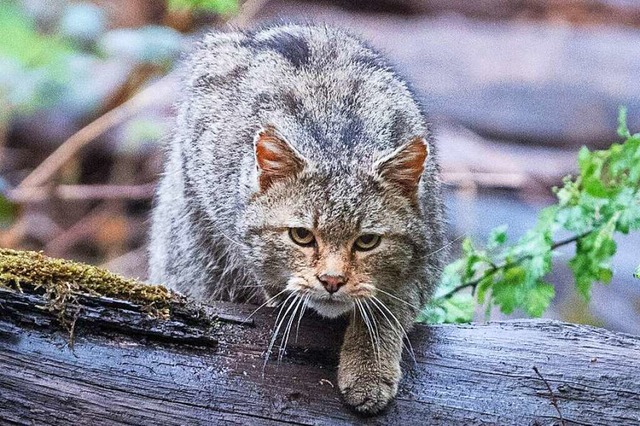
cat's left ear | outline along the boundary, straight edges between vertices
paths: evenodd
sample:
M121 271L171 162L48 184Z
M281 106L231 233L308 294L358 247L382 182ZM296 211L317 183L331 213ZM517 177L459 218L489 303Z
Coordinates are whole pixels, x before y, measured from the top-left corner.
M258 173L258 183L260 192L264 192L276 182L282 180L296 176L304 169L307 164L306 159L291 145L279 134L273 126L267 126L259 130L254 140L254 145L256 165Z
M374 173L380 179L394 186L407 196L413 198L416 196L420 179L424 170L424 165L429 153L429 148L428 143L423 137L418 137L413 139L409 142L401 146L389 154L375 161L374 166Z

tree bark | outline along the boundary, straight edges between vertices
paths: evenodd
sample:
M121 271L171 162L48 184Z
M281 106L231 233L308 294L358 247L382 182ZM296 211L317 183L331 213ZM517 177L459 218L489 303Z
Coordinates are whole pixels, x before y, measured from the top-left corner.
M405 353L403 380L396 400L381 416L362 419L342 404L335 383L337 355L344 323L306 315L298 332L293 330L288 348L279 364L276 352L263 370L263 355L268 344L277 311L266 307L245 322L256 306L219 303L207 308L178 302L171 306L170 319L153 319L134 303L104 298L78 296L78 309L67 310L67 325L75 321L73 347L69 343L69 330L61 325L58 315L43 308L45 296L0 290L0 421L11 424L248 424L350 424L356 422L399 425L428 424L500 424L541 425L562 424L595 425L640 425L640 338L591 327L544 320L499 322L482 325L417 326L410 336L416 361Z

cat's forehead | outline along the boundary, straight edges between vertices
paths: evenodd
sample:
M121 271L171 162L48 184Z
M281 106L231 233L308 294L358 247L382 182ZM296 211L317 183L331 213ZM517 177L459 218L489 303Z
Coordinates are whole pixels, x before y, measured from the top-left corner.
M305 226L328 236L337 238L341 236L350 237L363 231L379 233L385 233L389 227L389 218L385 218L385 214L388 210L382 196L374 184L373 179L360 173L340 174L341 175L327 176L306 182L306 188L300 192L298 196L307 197L306 202L299 205L296 213L299 219L303 221Z

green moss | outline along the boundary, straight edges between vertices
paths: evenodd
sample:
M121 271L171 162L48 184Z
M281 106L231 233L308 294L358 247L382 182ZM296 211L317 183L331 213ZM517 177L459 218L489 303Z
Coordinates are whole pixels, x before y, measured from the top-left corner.
M103 296L128 301L142 306L145 311L160 317L168 317L170 303L177 300L177 296L165 287L157 285L150 285L131 279L126 278L97 267L62 259L51 258L37 252L0 249L0 287L21 292L45 292L49 302L48 307L56 311L62 316L70 304L75 304L76 295Z

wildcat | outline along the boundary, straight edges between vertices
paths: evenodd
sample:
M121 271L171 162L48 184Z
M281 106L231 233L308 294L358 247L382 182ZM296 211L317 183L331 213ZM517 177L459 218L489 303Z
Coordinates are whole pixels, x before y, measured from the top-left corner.
M394 72L383 57L354 36L339 29L323 26L282 24L247 32L213 33L204 38L188 60L182 100L178 102L177 121L166 151L166 163L153 210L150 249L150 278L200 300L267 300L284 304L284 318L276 326L309 308L328 318L348 315L350 319L340 354L337 384L345 402L364 414L381 411L396 394L401 374L400 363L405 333L411 326L418 311L427 301L438 278L444 259L443 211L437 165L426 120L406 83Z

